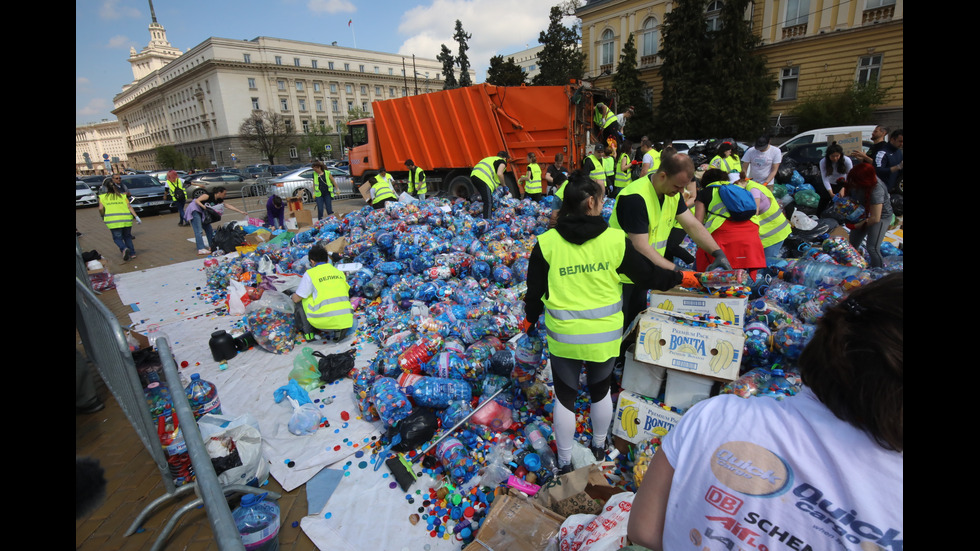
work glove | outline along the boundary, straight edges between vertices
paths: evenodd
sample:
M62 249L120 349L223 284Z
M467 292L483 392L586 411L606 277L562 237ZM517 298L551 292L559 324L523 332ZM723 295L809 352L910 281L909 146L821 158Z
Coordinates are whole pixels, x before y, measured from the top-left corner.
M700 280L700 275L698 272L688 271L682 271L683 278L681 284L682 287L691 288L697 289L702 287Z
M137 224L141 224L142 222L141 218L138 216L134 216L135 221Z
M723 270L732 270L732 267L725 254L722 249L718 249L711 253L715 260L707 267L705 271L711 271L720 269Z

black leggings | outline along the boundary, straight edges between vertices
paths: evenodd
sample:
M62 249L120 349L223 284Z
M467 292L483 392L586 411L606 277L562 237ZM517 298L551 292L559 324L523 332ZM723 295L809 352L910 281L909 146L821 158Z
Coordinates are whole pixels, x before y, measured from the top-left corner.
M493 197L489 187L485 182L473 177L472 182L477 190L480 194L483 205L483 218L490 221L492 212L492 203Z
M577 396L579 378L583 361L564 358L552 354L550 359L554 384L555 396L564 407L570 411L575 412L575 401ZM611 358L603 362L584 361L591 402L601 401L609 392L615 358Z

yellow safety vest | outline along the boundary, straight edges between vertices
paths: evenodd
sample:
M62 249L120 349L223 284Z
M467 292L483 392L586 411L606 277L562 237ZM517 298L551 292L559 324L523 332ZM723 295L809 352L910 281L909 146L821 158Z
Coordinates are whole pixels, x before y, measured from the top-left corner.
M621 198L632 195L638 195L643 198L647 212L649 226L649 244L660 254L664 256L668 238L676 220L676 214L681 194L679 193L673 196L665 196L662 207L648 175L632 182L617 195L609 223L610 227L618 229L623 229L618 220L617 206ZM622 278L625 283L633 283L630 279L623 274Z
M408 187L408 192L411 194L427 194L427 185L424 171L416 166L409 170Z
M531 174L530 179L527 180L525 184L525 193L530 194L537 194L542 193L542 180L541 167L536 163L528 163L528 169Z
M725 221L729 219L729 211L722 201L718 192L718 188L722 185L730 185L723 182L714 182L707 185L706 189L712 189L712 196L710 201L706 208L704 224L711 234L720 227Z
M548 292L542 300L545 306L545 321L549 352L560 357L576 360L602 362L619 354L623 324L622 301L622 286L617 269L622 263L625 253L625 232L608 227L602 234L580 245L565 241L555 229L549 230L538 238L539 247L548 265Z
M600 112L596 109L594 116L594 122L603 130L610 126L613 123L618 121L615 114L611 110L607 110L605 117L602 116Z
M176 201L176 191L178 188L183 189L184 187L182 180L179 177L176 182L172 182L167 179L166 183L169 189L171 199ZM186 193L185 196L186 199Z
M606 170L604 164L595 155L591 154L586 157L593 163L593 169L590 173L590 178L601 182L604 187L606 180Z
M313 327L323 330L331 330L346 329L353 326L353 315L349 295L349 287L345 275L338 269L332 265L325 263L310 268L307 272L313 284L313 292L301 301L308 320Z
M99 196L99 201L104 207L104 221L109 229L125 227L131 227L133 222L133 217L128 206L128 197L124 194L110 194L106 193Z
M472 169L470 177L478 179L486 184L492 194L501 183L497 175L496 169L494 167L494 163L499 160L504 160L498 156L492 156L483 159Z
M568 180L564 181L555 193L555 197L556 196L563 201L564 191L566 186L568 182Z
M709 164L714 167L729 173L737 173L741 172L741 167L740 160L737 155L733 154L723 159L720 155L716 155Z
M615 160L611 157L603 157L603 167L606 175L607 183L609 178L614 176L615 172Z
M629 172L622 170L622 161L624 157L628 158L628 154L624 150L615 162L614 173L615 177L614 184L615 188L625 188L631 181L631 176Z
M374 198L372 202L375 205L388 198L397 200L397 196L395 194L392 186L386 177L383 177L379 174L375 176L375 181L372 185L372 188L375 192Z
M653 160L650 170L650 173L656 172L658 170L661 163L661 152L651 148L650 153Z
M313 175L314 185L314 197L318 197L322 196L319 179L321 177L318 173L314 171ZM333 197L334 195L334 184L331 176L328 171L324 171L323 176L325 177L329 192L330 196Z
M750 219L760 226L760 237L764 248L778 243L786 239L791 234L792 229L780 206L770 190L765 186L749 179L746 188L750 190L757 189L769 199L770 205L767 210Z

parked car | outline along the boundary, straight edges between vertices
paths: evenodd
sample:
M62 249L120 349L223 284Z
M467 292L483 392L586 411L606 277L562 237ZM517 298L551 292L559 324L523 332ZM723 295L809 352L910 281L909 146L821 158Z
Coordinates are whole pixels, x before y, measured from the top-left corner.
M268 169L274 177L280 177L292 171L285 165L272 165L268 167Z
M97 199L92 189L83 181L77 180L76 183L76 202L75 204L76 208L81 207L93 206L98 203Z
M794 161L798 168L808 164L814 164L819 165L820 160L825 156L828 145L829 144L825 141L799 145L786 152L783 153L782 158L784 162L788 159ZM862 141L863 149L866 152L873 144L871 141Z
M213 189L220 186L226 188L227 192L227 196L232 197L241 196L243 187L245 186L245 179L241 174L237 174L225 172L205 172L192 175L184 179L186 192L189 199L193 200L205 193L211 194Z
M157 171L149 173L148 174L156 178L161 184L166 185L166 181L169 170L165 170L163 171ZM183 171L177 171L178 179L179 177L182 181L186 181L188 177L187 173Z
M90 176L86 176L77 178L77 181L81 181L87 184L93 192L97 192L104 182L106 178L105 176L95 175Z
M130 196L130 202L137 213L152 212L161 212L165 210L175 211L176 208L171 201L166 198L166 186L162 185L156 178L146 174L139 174L135 175L122 175L122 183L126 188Z
M246 168L242 175L246 179L256 179L266 177L270 177L273 175L268 171L267 167L250 167Z
M800 145L823 142L825 143L829 141L828 136L848 134L861 131L862 141L869 141L871 138L871 132L875 129L875 125L860 125L858 126L850 126L832 127L810 130L797 135L780 145L780 149L784 154Z
M269 182L272 187L272 192L284 198L295 197L300 197L307 203L314 201L313 175L313 168L301 168L274 179ZM350 195L354 193L353 180L345 170L330 168L329 170L336 187L335 193L339 196Z

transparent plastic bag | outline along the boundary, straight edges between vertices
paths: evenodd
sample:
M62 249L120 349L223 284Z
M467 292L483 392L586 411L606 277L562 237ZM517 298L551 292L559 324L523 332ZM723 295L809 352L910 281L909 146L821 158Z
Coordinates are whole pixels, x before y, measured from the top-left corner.
M295 345L294 310L294 304L290 298L283 293L271 291L264 292L261 298L250 303L247 307L245 313L245 319L258 344L267 351L278 354L284 354L290 352Z
M320 373L318 369L318 360L313 354L313 349L309 347L304 347L300 354L293 360L293 368L289 374L289 379L295 380L302 387L308 391L317 388L320 384Z
M299 436L309 435L315 433L321 422L321 416L318 407L312 403L305 404L301 405L290 397L287 398L293 406L293 412L288 422L287 427L290 433Z

